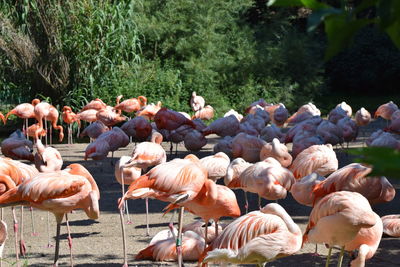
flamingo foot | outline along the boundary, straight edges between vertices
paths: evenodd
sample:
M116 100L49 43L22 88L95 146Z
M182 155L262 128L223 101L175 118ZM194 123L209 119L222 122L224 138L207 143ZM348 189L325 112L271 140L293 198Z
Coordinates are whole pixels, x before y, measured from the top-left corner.
M132 224L133 222L131 220L127 220L126 223L128 225Z
M313 257L318 257L321 255L319 253L315 252L309 254Z
M39 236L39 233L35 232L33 232L32 231L31 236Z
M26 253L26 246L24 240L20 240L20 254L25 257Z
M52 248L55 246L53 245L50 243L49 243L44 247L48 248Z

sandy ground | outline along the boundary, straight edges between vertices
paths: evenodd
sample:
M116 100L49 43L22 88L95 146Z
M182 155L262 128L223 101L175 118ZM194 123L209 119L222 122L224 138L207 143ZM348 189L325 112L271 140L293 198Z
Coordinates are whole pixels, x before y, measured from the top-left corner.
M119 215L117 208L117 200L121 195L121 188L114 178L114 168L111 164L111 158L101 161L83 161L84 150L87 144L64 145L54 145L62 154L65 166L72 163L82 163L92 174L98 183L101 193L100 205L101 213L100 218L96 221L88 220L83 211L79 210L69 215L73 241L74 266L122 266L123 260L121 230ZM47 212L35 210L33 216L37 235L32 235L32 228L31 219L28 208L25 208L24 217L24 236L26 241L27 251L26 256L20 259L21 265L36 266L47 266L53 264L54 247L48 248L47 221ZM146 236L144 200L132 200L128 202L133 224L126 224L128 251L128 262L130 266L146 266L177 265L174 263L162 263L146 261L135 261L134 256L140 250L146 247L152 237ZM322 244L318 246L319 257L311 254L316 247L312 244L306 244L297 254L267 264L267 266L324 266L327 250ZM400 239L384 237L374 258L367 262L367 266L400 266ZM167 204L156 200L150 200L150 234L154 235L161 230L167 229L172 213L162 217L162 210ZM304 230L306 226L311 208L300 205L289 194L287 198L279 202L300 226ZM9 236L3 252L3 266L15 265L15 256L12 218L10 208L5 208L4 217L7 224ZM400 213L400 198L399 193L392 202L374 206L373 210L381 216L391 214ZM60 266L70 266L66 229L65 221L61 229L62 237L60 248ZM196 154L201 157L211 154L213 145L218 141L217 136L211 136L207 146ZM351 162L352 158L338 148L337 153L341 167ZM54 246L56 226L54 216L50 213L50 241ZM121 149L115 153L114 160L123 155L130 155L134 144L130 144L128 147ZM257 206L257 196L250 193L250 210L255 210ZM193 215L185 212L184 222L189 223L198 218ZM362 131L362 135L369 135L373 128L381 125L376 123ZM236 191L239 204L243 209L244 203L242 191ZM189 153L180 144L177 157L183 157ZM350 146L360 146L365 138L360 137ZM334 249L332 265L336 263L339 251ZM398 190L400 186L400 180L389 179ZM348 266L350 259L347 255L344 260L344 266ZM196 266L196 263L185 262L185 266ZM228 223L233 219L227 218L222 221ZM164 144L166 149L169 149L169 144ZM268 202L263 199L263 206ZM20 207L17 212L20 218ZM173 220L177 222L177 215Z

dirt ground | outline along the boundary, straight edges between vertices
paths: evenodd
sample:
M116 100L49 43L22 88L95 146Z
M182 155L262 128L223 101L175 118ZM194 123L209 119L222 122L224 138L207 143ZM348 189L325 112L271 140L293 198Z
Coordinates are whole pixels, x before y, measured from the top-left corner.
M117 208L117 200L121 195L121 187L114 179L114 166L112 166L110 157L103 161L83 160L84 150L88 144L63 145L54 145L62 154L64 161L64 166L74 163L81 163L90 171L96 180L101 192L100 207L101 211L100 218L96 221L88 220L83 211L79 210L69 215L73 241L74 266L122 266L123 260L121 229L119 214ZM25 208L24 217L24 236L26 241L27 251L26 257L20 259L21 265L36 266L47 266L53 264L54 247L48 248L47 225L47 212L35 210L33 215L37 236L32 235L32 228L31 219L28 208ZM140 261L135 261L133 256L146 246L152 237L146 236L145 219L145 204L144 200L129 201L132 224L126 225L129 266L175 266L175 263ZM319 256L312 256L316 245L306 244L297 254L267 264L267 266L324 266L327 253L327 249L322 245L318 245ZM400 239L384 237L375 256L367 262L367 266L400 266ZM149 201L151 235L167 228L172 214L162 215L162 209L168 204L155 200ZM300 205L288 194L288 198L278 201L304 230L306 226L311 208ZM3 254L3 266L15 265L15 256L12 218L10 208L6 208L4 217L8 227L8 237ZM391 203L377 205L372 208L381 216L389 214L400 214L400 197L398 193ZM60 266L70 266L65 222L61 229L62 237L60 248ZM370 135L372 129L382 126L382 122L373 122L367 129L361 130L361 136L349 146L360 146L365 137ZM212 148L219 138L211 136L207 146L195 155L202 157L212 154ZM337 149L337 154L341 167L353 161L342 149ZM50 213L50 229L51 243L55 244L56 225L54 216ZM115 153L114 160L123 155L130 155L134 144L130 144L128 147L121 149ZM255 194L250 194L249 203L251 211L257 208L257 198ZM236 190L236 194L243 213L244 200L242 191ZM189 223L198 218L191 214L185 212L184 223ZM177 157L183 157L189 153L179 144ZM400 180L389 179L399 192ZM339 251L334 249L332 264L336 264ZM348 255L344 259L344 266L348 266L350 259ZM185 262L185 266L197 266L194 262ZM222 221L228 223L233 219L227 218ZM165 143L165 148L169 150L169 144ZM20 217L20 208L18 208L18 217ZM268 202L264 199L263 206ZM173 220L177 222L177 215ZM172 159L175 155L168 157Z

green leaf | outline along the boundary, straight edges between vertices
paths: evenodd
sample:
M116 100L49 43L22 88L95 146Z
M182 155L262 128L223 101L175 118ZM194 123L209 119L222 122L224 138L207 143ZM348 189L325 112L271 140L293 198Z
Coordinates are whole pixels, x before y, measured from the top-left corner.
M353 155L358 156L355 160L357 162L372 165L373 170L369 176L387 176L396 178L400 178L400 151L385 147L369 147L363 148L353 149L348 152Z
M385 31L390 37L395 45L400 49L400 22L398 22L391 25L391 26L386 28Z
M290 7L306 7L312 9L316 9L329 8L330 6L326 4L319 2L315 0L269 0L269 3L268 1L267 6L271 6Z
M373 20L363 19L349 20L345 13L341 15L337 15L329 16L325 19L325 31L327 35L328 41L328 46L325 53L325 60L329 60L350 44L354 35L358 30L367 25L373 22Z
M324 21L326 18L327 17L331 15L337 15L342 13L343 11L340 9L330 7L328 8L324 8L313 11L311 15L308 17L307 26L307 31L310 32L316 29L322 21Z

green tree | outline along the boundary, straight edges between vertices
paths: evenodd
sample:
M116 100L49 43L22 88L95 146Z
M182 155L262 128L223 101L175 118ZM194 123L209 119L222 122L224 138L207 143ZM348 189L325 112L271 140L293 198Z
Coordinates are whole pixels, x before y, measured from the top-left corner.
M340 1L340 7L335 7L327 4L322 1L312 0L269 0L268 5L288 7L299 6L309 8L313 10L312 14L308 18L308 30L311 31L315 29L323 22L328 41L328 45L326 51L325 58L330 59L341 51L351 43L356 32L368 25L374 24L389 35L395 45L400 49L400 1L396 0L382 0Z

